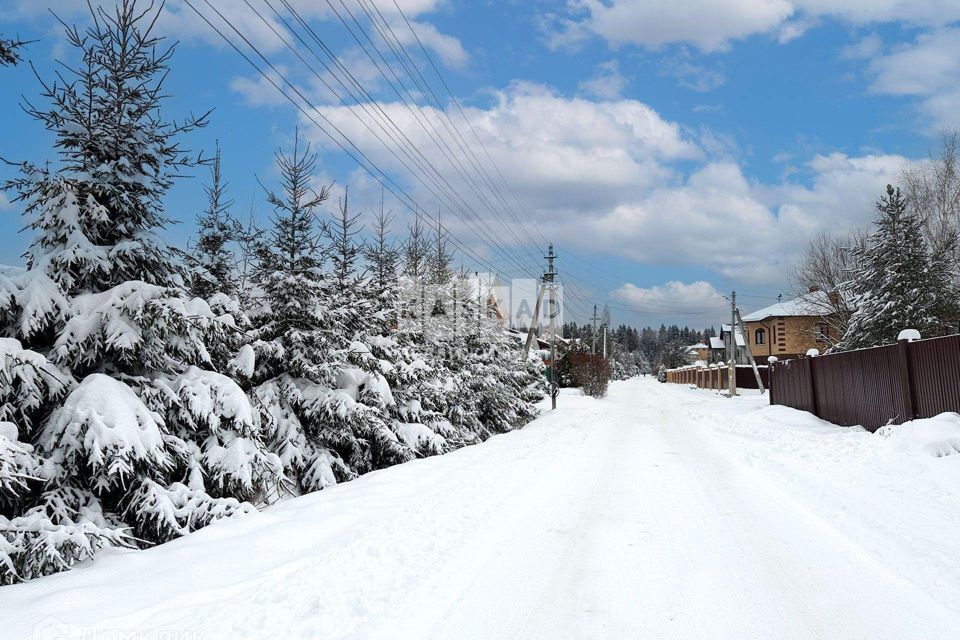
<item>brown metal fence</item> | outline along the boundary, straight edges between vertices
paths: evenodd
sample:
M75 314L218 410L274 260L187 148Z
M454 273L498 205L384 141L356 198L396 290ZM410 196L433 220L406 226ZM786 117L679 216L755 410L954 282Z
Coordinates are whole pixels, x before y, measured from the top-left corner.
M736 365L736 385L738 389L759 389L753 367L749 365ZM757 369L765 389L769 386L768 366L758 365Z
M836 424L847 426L860 425L872 431L888 423L898 424L916 418L930 417L946 411L960 411L960 335L911 342L901 341L896 344L836 354L795 359L773 363L770 371L771 381L770 402L807 411Z

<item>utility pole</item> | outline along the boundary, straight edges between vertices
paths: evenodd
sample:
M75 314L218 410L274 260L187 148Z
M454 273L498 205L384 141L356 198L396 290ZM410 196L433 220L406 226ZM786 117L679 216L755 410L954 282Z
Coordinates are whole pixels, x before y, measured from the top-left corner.
M556 333L555 320L557 308L556 307L556 295L554 262L555 256L552 243L550 242L546 258L548 265L547 271L543 276L543 281L545 286L549 286L550 300L549 313L551 346L550 367L550 379L551 409L556 410L556 401L559 389L555 379L556 377Z
M543 300L546 288L546 282L545 277L542 279L530 324L525 345L525 355L528 355L533 342L539 319L542 300Z
M453 332L454 342L456 343L457 339L458 323L457 314L458 316L458 282L454 279L453 286L453 314L452 318L453 326Z
M477 336L479 337L481 333L481 316L483 304L482 303L482 287L479 276L479 272L475 272L475 277L477 282L478 294L477 321Z
M765 388L749 344L746 344L746 351L748 359L754 373L761 395L765 393ZM738 308L736 310L736 318L742 334L745 338L745 342L748 342L747 337L748 336L746 328Z
M598 319L597 312L597 306L595 303L593 306L593 315L592 320L593 324L591 353L595 355L596 351L596 345L597 323Z
M607 326L603 324L603 357L605 361L607 357Z
M731 313L730 334L731 356L728 364L729 368L728 377L728 390L731 397L736 395L736 369L737 347L736 335L737 329L736 314L737 316L736 301L736 292L732 290L731 301Z

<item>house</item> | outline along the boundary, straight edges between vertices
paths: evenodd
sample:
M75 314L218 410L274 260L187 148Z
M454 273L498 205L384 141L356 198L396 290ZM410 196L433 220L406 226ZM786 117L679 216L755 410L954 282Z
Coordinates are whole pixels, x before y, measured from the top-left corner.
M730 324L722 324L719 336L710 337L709 352L709 356L706 360L711 363L727 362L727 356L726 350L728 337L730 334ZM737 347L735 359L737 364L744 364L748 363L746 352L746 342L739 328L735 333L736 343Z
M812 291L808 294L786 301L779 301L775 304L746 315L742 318L746 328L748 345L754 358L759 362L765 362L770 356L785 359L803 356L811 349L825 350L835 343L837 336L831 336L830 325L823 313L828 307L825 293L818 291Z
M703 362L710 362L710 349L709 345L699 342L688 347L686 351L687 359L692 362L702 361Z

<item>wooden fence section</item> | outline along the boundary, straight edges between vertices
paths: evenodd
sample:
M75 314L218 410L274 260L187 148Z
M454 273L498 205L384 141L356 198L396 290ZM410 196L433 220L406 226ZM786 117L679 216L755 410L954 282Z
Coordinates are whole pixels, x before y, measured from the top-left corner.
M724 391L728 390L729 374L729 369L727 365L721 364L714 364L708 366L694 365L668 370L666 373L668 382L692 385L700 388ZM738 389L758 389L756 379L751 366L737 365L735 382ZM768 372L766 366L758 366L765 388L768 383Z
M836 354L787 360L772 364L770 402L810 412L833 423L846 426L861 425L872 431L888 423L898 424L916 418L930 417L946 411L960 411L960 335L911 342L901 341L896 344Z

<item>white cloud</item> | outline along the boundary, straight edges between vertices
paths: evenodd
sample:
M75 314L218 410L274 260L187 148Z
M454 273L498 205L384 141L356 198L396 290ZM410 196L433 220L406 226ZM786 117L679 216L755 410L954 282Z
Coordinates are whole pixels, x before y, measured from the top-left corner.
M720 313L729 307L729 303L710 283L701 280L687 284L680 281L671 281L661 285L644 288L628 283L609 293L612 299L621 301L641 313L673 317L707 313Z
M878 94L918 97L920 101L921 128L960 127L960 42L960 28L946 28L919 35L913 43L899 47L887 54L876 58L871 62L869 70L873 77L870 90Z
M568 24L566 28L577 27L599 35L614 44L637 44L652 48L674 43L689 43L706 52L726 49L730 41L775 28L793 13L793 6L786 0L689 0L685 2L655 3L644 0L615 0L611 2L596 0L582 0L576 5L587 14L584 20Z
M873 33L846 47L842 50L841 55L844 58L854 60L870 60L880 55L883 50L883 43L879 35Z
M612 100L620 97L628 83L627 78L620 73L618 60L611 60L598 65L595 75L580 83L579 88L582 92L599 98Z
M13 209L13 205L10 201L6 194L2 191L0 191L0 212L8 211Z
M424 46L434 52L446 66L456 69L461 69L467 66L470 58L459 39L452 36L440 33L433 24L411 21L411 25ZM415 37L400 17L392 26L398 38L405 46L418 48Z
M731 42L759 34L775 35L780 42L787 42L800 36L824 17L857 25L896 22L929 27L943 26L960 19L960 3L955 0L688 0L684 2L659 3L648 0L573 0L573 17L550 20L548 41L555 47L579 43L591 35L600 36L614 45L633 44L652 49L671 44L689 44L704 52L727 50Z
M299 43L267 5L251 4L259 10L254 10L243 0L214 0L212 8L202 1L191 3L199 12L234 41L241 42L239 36L225 23L226 19L256 47L267 53L275 53L285 47L284 40L295 45ZM439 10L445 0L398 0L398 4L427 48L433 51L447 67L458 68L466 67L469 57L457 38L439 32L433 25L412 19ZM167 0L157 24L159 30L170 37L184 41L201 41L220 47L227 46L219 35L182 0ZM89 12L85 2L77 0L48 0L44 3L33 0L15 0L8 17L26 18L49 17L48 8L66 21L85 20ZM372 0L404 45L414 44L415 40L392 0ZM312 0L289 0L292 7L307 21L329 21L338 20L326 3ZM110 12L115 4L112 0L93 0L94 6L102 6ZM284 11L280 2L273 5L289 23L296 24L295 20ZM355 15L364 15L359 9L355 9Z
M726 80L724 72L718 68L709 68L692 62L688 54L684 53L679 56L669 57L662 60L658 71L658 75L675 78L682 87L699 92L708 92L724 84Z
M793 0L794 5L808 14L836 18L858 25L887 22L902 22L925 26L934 26L947 24L960 18L960 4L954 0Z
M627 193L671 179L672 171L665 163L683 159L694 159L703 155L698 146L683 135L678 125L666 121L648 106L634 100L594 101L583 98L565 98L542 86L528 83L516 83L507 90L495 94L496 103L488 109L466 108L467 117L504 174L510 177L514 189L524 192L529 202L543 208L615 203ZM346 108L330 106L323 113L382 166L402 171L403 167ZM414 143L445 173L453 175L454 171L408 109L398 103L383 103L382 107ZM440 122L435 111L425 107L424 112L431 121ZM471 193L468 187L457 184L464 193Z
M779 31L777 35L777 41L781 44L786 44L801 37L818 23L817 19L812 17L807 16L786 21L779 27Z
M748 180L730 150L735 141L707 130L694 139L691 132L664 118L644 103L629 99L601 100L562 96L543 86L519 83L495 94L495 102L487 108L467 108L466 115L523 204L523 211L545 236L580 252L604 251L653 265L699 265L742 283L783 283L802 249L804 238L817 232L867 226L872 218L874 202L888 182L895 182L907 160L897 155L818 155L802 166L805 179L764 184ZM402 105L387 102L381 106L471 203L501 241L510 244L510 238L463 184ZM327 107L323 111L380 166L400 177L405 170L343 107ZM429 208L438 202L408 178L413 197ZM470 230L447 214L455 232L470 241Z
M272 71L267 71L268 79L260 75L250 77L239 76L232 79L229 84L230 89L241 96L245 104L252 106L276 106L289 104L287 99L276 86L288 92L288 88L283 82L279 74ZM278 71L286 76L287 71L286 67L279 66Z

